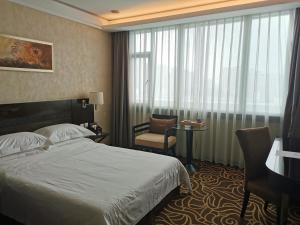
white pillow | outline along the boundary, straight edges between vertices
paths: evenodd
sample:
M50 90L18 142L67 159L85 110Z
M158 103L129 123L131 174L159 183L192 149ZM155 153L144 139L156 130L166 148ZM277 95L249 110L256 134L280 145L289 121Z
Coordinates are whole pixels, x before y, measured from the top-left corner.
M44 147L47 143L47 138L41 135L31 132L20 132L18 133L14 133L1 136L0 137L0 156L4 156L20 152L40 147Z
M49 141L53 144L64 141L77 138L84 137L92 135L96 135L93 132L83 127L77 125L71 124L56 124L58 125L54 125L42 128L35 131L35 133L45 136Z

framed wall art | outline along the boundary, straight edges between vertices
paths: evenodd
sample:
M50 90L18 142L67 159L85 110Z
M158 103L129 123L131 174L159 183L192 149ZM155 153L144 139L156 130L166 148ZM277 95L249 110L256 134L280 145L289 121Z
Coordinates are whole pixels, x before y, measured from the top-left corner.
M8 35L0 34L0 69L3 70L28 71L45 72L54 72L53 63L53 43L46 42L40 41L24 38Z

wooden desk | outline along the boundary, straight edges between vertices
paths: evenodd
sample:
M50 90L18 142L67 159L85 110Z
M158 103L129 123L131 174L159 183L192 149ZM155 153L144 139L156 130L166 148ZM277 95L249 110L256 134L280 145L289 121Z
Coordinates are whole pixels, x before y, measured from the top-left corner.
M287 157L282 156L283 150L282 143L281 139L275 139L272 148L266 161L266 165L270 172L269 179L270 185L282 193L281 196L281 201L280 224L287 224L288 212L288 207L290 200L290 194L296 195L300 193L300 159Z

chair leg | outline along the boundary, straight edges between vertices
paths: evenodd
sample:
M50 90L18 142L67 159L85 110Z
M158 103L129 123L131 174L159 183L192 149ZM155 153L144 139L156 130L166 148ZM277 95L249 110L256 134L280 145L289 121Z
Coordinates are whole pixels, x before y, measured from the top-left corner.
M278 225L280 224L280 220L281 208L280 206L277 206L276 209L277 216L276 221Z
M281 203L280 210L281 208L280 215L280 225L286 225L287 223L288 217L288 213L289 199L289 195L288 195L284 193L282 193L281 199Z
M245 210L246 211L249 199L250 193L249 191L245 189L244 194L244 196L242 208L241 212L240 217L243 218L245 214Z
M176 146L172 147L172 156L174 156L175 158L176 154L176 151L175 147Z
M268 207L269 202L267 201L265 201L264 206L264 210L266 211Z
M144 148L144 151L147 152L151 152L152 154L153 150L154 149L148 148Z

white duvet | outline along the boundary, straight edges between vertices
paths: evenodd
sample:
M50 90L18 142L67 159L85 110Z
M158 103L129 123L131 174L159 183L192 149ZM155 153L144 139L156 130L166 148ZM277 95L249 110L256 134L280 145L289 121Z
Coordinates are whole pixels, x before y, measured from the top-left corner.
M182 164L176 158L115 147L95 143L89 139L81 138L54 145L48 151L35 151L25 154L13 155L9 157L0 158L0 209L2 213L28 225L124 225L135 224L159 203L166 195L180 184L184 184L191 188L188 175Z

